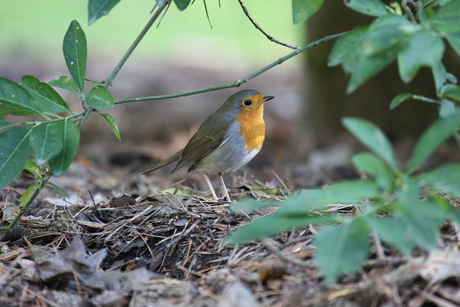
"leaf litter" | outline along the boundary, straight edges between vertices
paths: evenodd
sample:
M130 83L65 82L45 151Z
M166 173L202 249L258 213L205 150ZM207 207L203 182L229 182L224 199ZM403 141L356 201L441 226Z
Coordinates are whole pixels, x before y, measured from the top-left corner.
M92 169L77 164L62 181L69 198L56 195L54 190L47 188L41 197L29 209L15 229L0 239L0 306L282 306L426 306L452 306L460 304L460 297L457 290L460 283L460 273L457 268L460 256L457 229L452 225L443 226L443 238L438 250L428 253L418 249L411 257L403 257L393 249L374 238L371 258L365 262L360 272L344 275L333 288L326 285L313 259L315 249L311 242L317 230L314 226L282 233L273 238L238 246L222 245L229 233L253 219L266 215L277 209L264 207L248 212L231 211L228 203L218 203L201 194L193 177L188 187L181 179L171 184L160 174L146 182L135 175L123 175L121 181L110 172ZM264 200L282 201L292 187L284 183L274 174L268 183L247 180L237 185L234 196ZM27 187L23 180L15 182L10 187L0 191L2 220L12 220L21 195ZM329 206L326 210L338 214L354 214L355 206L337 204ZM135 191L139 194L120 194L120 191ZM153 190L164 191L153 194L145 192Z

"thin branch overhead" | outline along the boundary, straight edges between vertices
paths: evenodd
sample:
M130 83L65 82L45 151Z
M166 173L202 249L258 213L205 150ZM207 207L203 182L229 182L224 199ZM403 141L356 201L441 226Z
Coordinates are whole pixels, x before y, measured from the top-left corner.
M283 46L293 49L301 49L298 46L282 42L276 39L272 36L270 35L261 28L250 15L242 0L238 0L245 14L254 26L262 33L271 41Z

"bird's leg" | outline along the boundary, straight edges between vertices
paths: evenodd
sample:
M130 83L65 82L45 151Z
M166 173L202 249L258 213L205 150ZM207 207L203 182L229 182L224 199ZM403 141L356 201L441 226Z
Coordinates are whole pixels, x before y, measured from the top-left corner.
M229 193L227 189L221 173L218 173L218 176L222 185L226 198L228 202L231 202L231 199Z
M203 174L210 189L213 196L216 201L218 201L219 200L210 181L207 175L208 174Z

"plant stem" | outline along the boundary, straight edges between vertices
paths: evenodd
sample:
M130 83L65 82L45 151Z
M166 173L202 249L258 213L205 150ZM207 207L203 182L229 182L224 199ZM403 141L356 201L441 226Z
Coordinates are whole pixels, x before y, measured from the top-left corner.
M34 192L27 202L24 206L20 208L19 212L9 225L5 227L0 227L0 230L4 231L6 233L10 232L18 222L29 207L35 199L39 194L46 183L47 181L51 176L48 176L45 178L40 179L40 183L36 188Z
M441 101L429 98L424 96L418 95L414 95L413 94L412 99L417 100L419 100L425 102L439 104L441 103Z
M116 66L110 75L105 81L105 86L107 87L111 85L116 76L123 66L134 50L138 45L153 24L158 18L164 9L169 5L172 0L168 0L158 6L158 8L149 21L145 26L141 32L129 48L120 61Z
M179 97L187 96L205 92L213 91L223 89L225 88L238 87L242 84L247 82L252 79L267 71L277 65L281 64L287 60L299 54L320 44L337 38L342 36L347 32L344 32L324 37L324 38L315 41L301 48L294 51L283 57L282 57L268 65L242 79L229 83L221 85L204 88L195 90L166 95L153 96L134 98L124 99L118 100L113 103L117 104L121 104L134 101L158 100Z

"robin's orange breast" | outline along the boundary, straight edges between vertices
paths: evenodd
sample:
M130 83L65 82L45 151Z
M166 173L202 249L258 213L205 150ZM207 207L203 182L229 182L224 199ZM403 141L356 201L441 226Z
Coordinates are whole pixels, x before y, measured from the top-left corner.
M263 116L264 103L258 103L253 105L249 108L243 108L238 115L234 119L240 123L240 129L239 134L244 137L245 149L249 151L253 151L254 150L259 151L263 144L265 137L265 124ZM260 96L261 96L260 101L264 97L261 93Z

